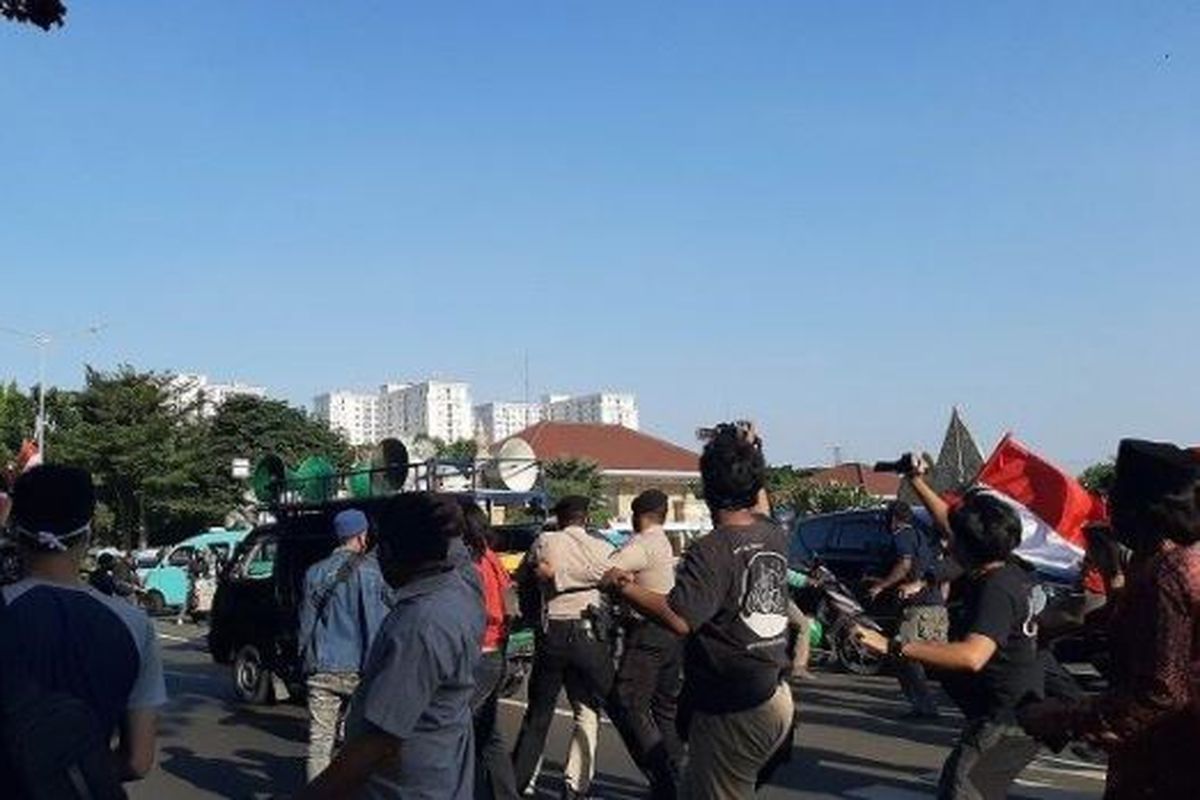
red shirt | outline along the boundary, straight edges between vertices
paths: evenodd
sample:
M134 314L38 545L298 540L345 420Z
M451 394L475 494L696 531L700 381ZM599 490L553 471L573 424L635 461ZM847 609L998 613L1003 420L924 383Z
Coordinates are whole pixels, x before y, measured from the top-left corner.
M507 634L505 595L511 584L511 580L495 552L487 547L482 557L475 565L479 573L483 591L486 621L482 644L483 650L493 650L502 646Z

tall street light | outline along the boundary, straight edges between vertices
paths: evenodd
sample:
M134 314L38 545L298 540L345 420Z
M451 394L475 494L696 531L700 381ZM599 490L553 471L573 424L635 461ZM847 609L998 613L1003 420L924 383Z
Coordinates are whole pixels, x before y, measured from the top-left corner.
M43 332L33 333L0 325L0 331L26 339L34 343L38 351L38 411L35 424L35 437L39 454L44 457L44 445L46 422L45 399L45 374L48 349L54 343L55 339L51 334ZM73 338L81 336L98 334L104 325L96 324L61 338Z

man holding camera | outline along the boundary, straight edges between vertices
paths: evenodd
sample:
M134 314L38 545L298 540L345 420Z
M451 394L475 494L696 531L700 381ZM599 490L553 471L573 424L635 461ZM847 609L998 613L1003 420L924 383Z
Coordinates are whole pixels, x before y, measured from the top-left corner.
M1044 671L1037 652L1038 593L1030 575L1011 558L1022 539L1022 521L1009 504L985 490L972 490L952 509L924 480L919 469L909 469L912 484L940 528L950 539L952 557L961 566L963 602L955 607L947 642L906 640L899 636L890 640L875 631L860 627L856 633L865 646L877 653L938 669L943 686L967 718L958 743L943 766L937 797L941 800L1000 800L1040 747L1017 723L1017 707L1044 696Z
M781 748L788 748L794 722L794 702L785 678L789 670L787 651L787 542L783 530L761 514L766 472L761 441L748 424L719 425L709 436L699 463L705 496L717 528L694 543L682 558L671 593L665 596L642 587L631 573L614 568L604 580L639 612L686 640L684 656L685 688L689 756L679 795L692 800L728 800L754 797L760 773Z

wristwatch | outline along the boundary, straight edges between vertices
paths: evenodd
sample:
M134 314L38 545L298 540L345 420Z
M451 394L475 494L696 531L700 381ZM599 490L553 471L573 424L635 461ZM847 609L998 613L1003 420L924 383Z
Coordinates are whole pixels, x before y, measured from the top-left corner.
M889 639L887 652L889 657L896 658L903 658L903 648L906 642L897 636Z

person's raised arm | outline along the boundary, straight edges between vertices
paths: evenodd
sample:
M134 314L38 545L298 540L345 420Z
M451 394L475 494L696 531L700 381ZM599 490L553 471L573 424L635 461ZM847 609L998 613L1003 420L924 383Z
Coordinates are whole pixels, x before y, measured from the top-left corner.
M935 524L938 528L943 538L948 539L951 535L950 520L950 506L926 481L924 474L918 473L909 476L909 482L925 507L929 512Z

